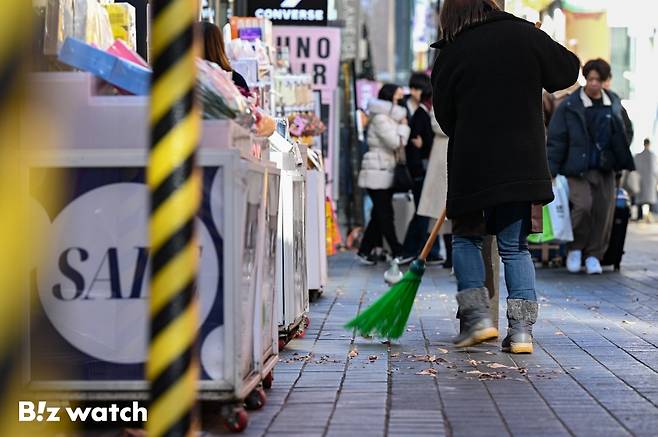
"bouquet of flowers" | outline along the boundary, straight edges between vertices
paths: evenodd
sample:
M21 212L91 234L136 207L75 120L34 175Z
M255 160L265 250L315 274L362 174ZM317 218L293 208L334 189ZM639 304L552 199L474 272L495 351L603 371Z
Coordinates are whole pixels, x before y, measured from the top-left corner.
M326 127L320 118L315 113L300 113L290 115L288 118L291 134L296 137L314 136L318 136L322 134L326 131Z

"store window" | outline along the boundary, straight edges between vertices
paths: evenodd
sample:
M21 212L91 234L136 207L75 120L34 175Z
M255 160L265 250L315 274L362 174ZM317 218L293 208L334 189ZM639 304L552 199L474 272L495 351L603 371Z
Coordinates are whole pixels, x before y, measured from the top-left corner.
M631 86L630 82L627 78L625 73L630 70L631 62L631 42L629 37L627 28L611 28L611 53L612 81L611 88L623 99L628 99L630 96Z

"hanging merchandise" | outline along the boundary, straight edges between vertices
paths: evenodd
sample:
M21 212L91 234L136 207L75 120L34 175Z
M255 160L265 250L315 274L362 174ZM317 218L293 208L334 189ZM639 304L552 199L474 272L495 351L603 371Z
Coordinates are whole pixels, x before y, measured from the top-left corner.
M112 26L106 9L96 0L48 0L46 7L46 14L44 38L44 55L57 55L68 37L72 37L104 50L110 47L114 41Z
M260 39L266 46L271 47L273 46L273 40L272 21L266 18L246 17L240 17L234 16L230 18L231 34L231 39Z
M135 7L127 3L112 3L103 5L108 12L113 34L115 39L124 41L132 50L137 50L136 12Z

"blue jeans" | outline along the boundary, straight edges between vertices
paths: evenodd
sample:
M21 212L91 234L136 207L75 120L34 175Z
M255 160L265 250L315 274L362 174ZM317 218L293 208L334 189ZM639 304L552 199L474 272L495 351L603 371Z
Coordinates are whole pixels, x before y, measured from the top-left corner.
M485 210L484 217L488 233L496 235L499 254L503 262L506 286L508 291L508 299L519 299L536 301L535 282L535 268L528 247L527 238L531 228L531 215L529 203L514 203L499 206ZM483 236L467 236L453 235L453 263L459 291L485 286L485 268L482 255Z

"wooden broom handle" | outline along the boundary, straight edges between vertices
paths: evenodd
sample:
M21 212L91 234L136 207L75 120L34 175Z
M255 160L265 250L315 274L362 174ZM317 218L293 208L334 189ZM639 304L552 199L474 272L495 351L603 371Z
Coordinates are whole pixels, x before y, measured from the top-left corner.
M429 255L430 252L440 230L446 219L446 209L444 208L439 218L434 225L429 238L426 243L418 259L422 261L425 261Z

